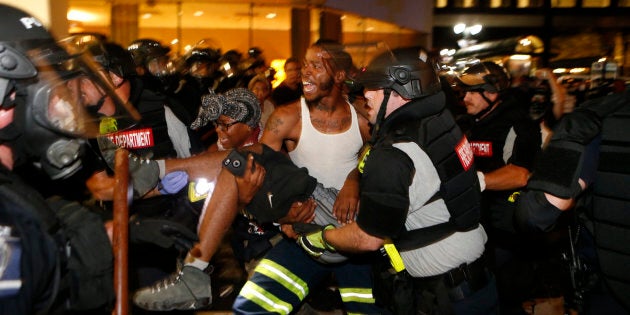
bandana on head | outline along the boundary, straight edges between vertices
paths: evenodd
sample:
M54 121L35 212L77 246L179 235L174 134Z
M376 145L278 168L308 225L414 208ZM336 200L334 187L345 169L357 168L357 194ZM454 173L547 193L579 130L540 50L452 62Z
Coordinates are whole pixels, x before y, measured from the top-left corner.
M197 129L204 126L209 122L217 120L221 114L227 116L237 121L244 123L251 127L257 127L260 121L261 113L260 105L255 95L247 89L243 88L234 88L222 94L215 94L213 93L202 96L202 103L197 117L191 125L191 129Z

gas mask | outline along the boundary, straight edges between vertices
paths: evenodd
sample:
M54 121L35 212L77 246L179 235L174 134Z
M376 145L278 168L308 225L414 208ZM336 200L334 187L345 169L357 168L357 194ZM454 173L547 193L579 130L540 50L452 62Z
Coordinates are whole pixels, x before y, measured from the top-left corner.
M90 60L80 55L72 55L61 64L36 64L38 71L37 77L21 83L16 94L13 122L8 127L17 130L18 136L14 139L4 139L4 144L13 148L14 159L16 163L29 161L40 167L53 179L67 178L82 168L81 159L86 139L101 136L99 128L100 117L90 114L87 107L90 103L86 98L86 85L81 82L89 79L91 88L96 88L116 105L127 109L131 105L121 101L115 93L112 84ZM133 117L131 121L140 120L137 112L131 114L123 109L119 111ZM31 57L31 61L39 59Z

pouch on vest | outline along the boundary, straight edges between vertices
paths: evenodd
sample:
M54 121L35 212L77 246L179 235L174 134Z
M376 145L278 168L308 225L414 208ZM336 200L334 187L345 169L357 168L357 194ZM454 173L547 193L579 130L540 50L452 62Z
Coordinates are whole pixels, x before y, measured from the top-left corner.
M405 270L397 273L386 258L382 260L372 265L373 288L372 291L376 304L389 310L394 314L401 315L409 314L410 315L415 314L413 281L413 277Z
M89 211L78 203L52 198L48 200L61 222L61 227L66 237L67 271L63 279L64 284L71 294L67 304L71 310L87 310L111 306L114 300L113 279L113 255L111 245L102 221L98 215Z

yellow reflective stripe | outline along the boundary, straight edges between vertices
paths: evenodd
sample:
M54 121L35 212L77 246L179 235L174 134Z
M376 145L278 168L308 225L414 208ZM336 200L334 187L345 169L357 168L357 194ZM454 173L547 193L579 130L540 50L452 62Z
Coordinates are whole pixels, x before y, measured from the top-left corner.
M295 294L302 301L308 294L308 284L294 274L289 270L282 266L268 259L262 259L254 271L264 275L274 280L284 286L288 290Z
M191 202L196 202L206 198L208 195L208 193L199 194L196 188L197 182L195 181L191 182L190 181L188 192L188 197Z
M109 117L105 117L101 119L99 126L99 131L101 135L109 134L110 133L116 132L118 131L117 126L117 121L115 118Z
M343 302L352 302L367 303L372 304L376 302L373 296L371 288L340 288L339 290Z
M360 173L363 174L363 170L365 165L365 162L368 157L370 153L371 147L371 145L365 145L362 149L360 154L360 158L358 159L358 163L357 168Z
M292 305L281 300L274 295L268 292L264 289L253 282L248 281L241 290L240 295L246 298L250 301L258 305L262 308L271 313L271 312L281 314L289 314L292 310Z
M508 197L508 201L511 203L515 203L518 199L520 195L520 191L517 191L513 193Z
M391 243L391 241L387 241L384 245L385 250L390 260L390 263L397 273L405 269L404 263L402 259L394 244Z

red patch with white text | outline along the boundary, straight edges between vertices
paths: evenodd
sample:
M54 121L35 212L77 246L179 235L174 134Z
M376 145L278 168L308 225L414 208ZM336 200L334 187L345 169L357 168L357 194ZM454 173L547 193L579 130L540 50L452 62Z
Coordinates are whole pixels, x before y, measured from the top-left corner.
M493 153L492 142L472 142L471 145L474 155L480 157L492 157Z
M150 147L154 146L153 132L151 128L147 128L143 129L133 130L117 132L112 134L108 134L107 137L115 144L120 147L131 149L137 149Z
M474 157L470 144L465 136L464 136L460 142L456 145L455 150L458 157L464 170L467 171L469 170L473 163Z

